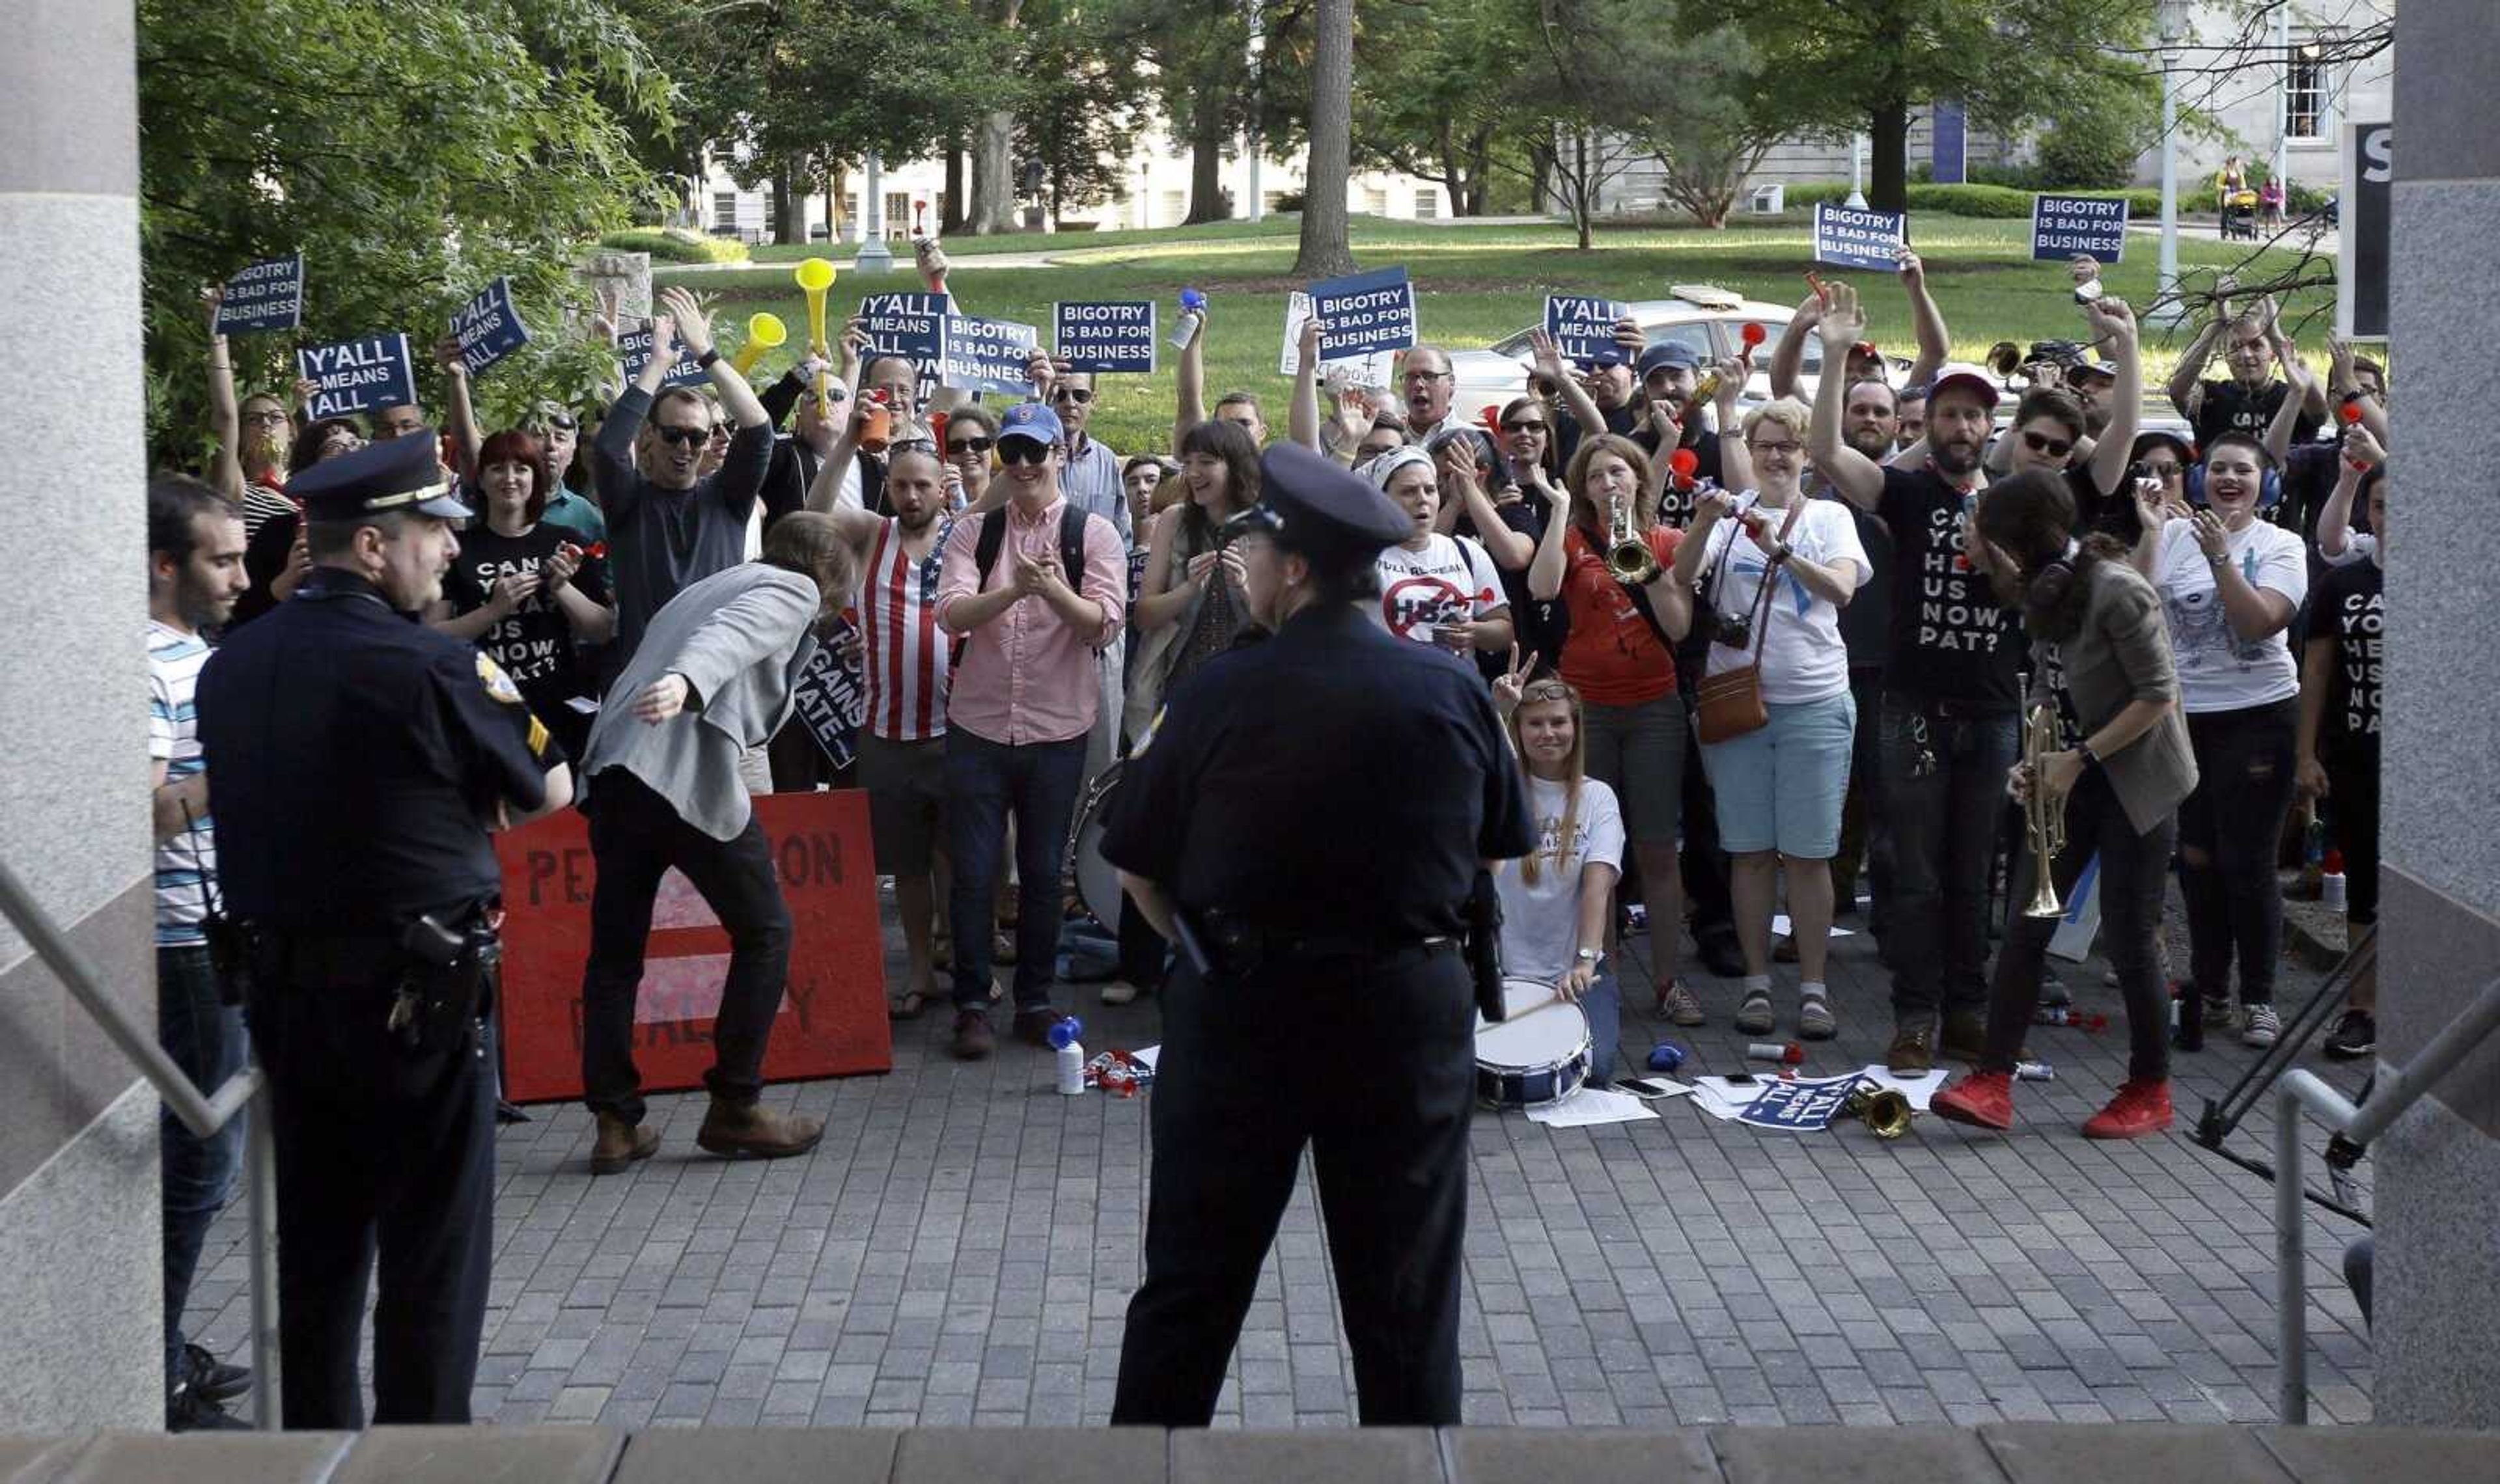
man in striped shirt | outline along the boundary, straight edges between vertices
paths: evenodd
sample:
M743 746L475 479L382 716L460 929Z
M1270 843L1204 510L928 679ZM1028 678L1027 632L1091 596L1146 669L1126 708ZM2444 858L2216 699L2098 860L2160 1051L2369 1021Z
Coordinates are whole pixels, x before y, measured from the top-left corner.
M159 1038L165 1050L202 1091L213 1092L243 1064L245 1034L238 1006L228 1004L205 934L215 872L214 838L193 701L197 678L211 652L201 631L223 625L247 587L245 525L236 508L205 483L178 476L162 476L148 485L149 592L149 742L153 787ZM209 1224L229 1196L239 1165L240 1118L204 1140L169 1112L159 1113L168 1425L174 1431L247 1428L214 1403L248 1389L249 1375L186 1343L180 1324Z
M918 1016L935 988L933 956L934 859L942 827L947 695L951 670L951 639L938 627L935 607L945 539L951 526L938 454L900 438L886 464L883 493L892 515L878 516L840 500L840 467L830 461L821 467L808 494L808 508L830 514L861 559L860 628L866 649L866 714L858 736L859 779L870 795L876 870L892 876L909 962L905 984L889 1008L897 1020Z

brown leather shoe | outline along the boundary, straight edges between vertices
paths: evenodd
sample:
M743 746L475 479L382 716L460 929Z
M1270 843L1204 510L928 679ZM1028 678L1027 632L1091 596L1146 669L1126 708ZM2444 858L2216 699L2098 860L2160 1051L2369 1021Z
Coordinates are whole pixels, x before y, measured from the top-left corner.
M1915 1016L1897 1023L1895 1035L1886 1055L1885 1065L1888 1071L1897 1075L1923 1075L1933 1069L1932 1022L1925 1016Z
M645 1126L628 1123L616 1115L601 1112L596 1114L597 1136L589 1162L593 1175L619 1172L635 1162L649 1158L657 1149L660 1139L656 1131Z
M714 1096L695 1141L704 1151L731 1158L780 1158L806 1153L819 1143L824 1124L815 1118L766 1110L755 1101L736 1102Z
M1049 1032L1067 1016L1055 1006L1045 1006L1016 1010L1012 1024L1012 1034L1020 1040L1038 1047L1049 1047Z
M957 1010L952 1030L951 1053L957 1060L973 1061L987 1058L995 1048L995 1037L986 1010L967 1008Z

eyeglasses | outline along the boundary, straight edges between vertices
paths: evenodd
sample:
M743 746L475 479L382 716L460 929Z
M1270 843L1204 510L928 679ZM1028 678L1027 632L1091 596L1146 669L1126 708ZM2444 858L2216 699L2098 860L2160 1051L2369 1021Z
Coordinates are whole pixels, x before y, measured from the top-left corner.
M1051 445L1027 439L1019 439L1011 443L1003 442L996 445L1001 461L1008 466L1024 465L1036 466L1045 465L1053 449Z
M1549 423L1540 419L1524 419L1520 420L1504 420L1499 424L1504 432L1513 433L1534 432L1540 434L1549 431Z
M1749 441L1748 446L1756 455L1772 455L1793 456L1799 452L1802 445L1794 441L1764 442Z
M2066 456L2074 445L2073 440L2053 438L2029 429L2022 430L2022 436L2026 445L2035 453L2054 458Z
M2182 466L2176 464L2148 462L2143 465L2144 475L2166 481L2173 480L2183 478L2184 470Z
M891 441L888 447L889 454L906 452L920 452L933 454L938 450L934 440L924 437L915 437Z
M1053 388L1051 398L1053 402L1068 401L1080 405L1090 404L1096 394L1088 388L1061 385Z
M660 439L669 444L682 445L696 445L708 441L712 431L707 427L675 427L665 425L657 425L652 430Z
M1550 677L1531 682L1523 689L1521 696L1522 704L1548 701L1566 701L1571 699L1571 689L1566 682L1559 678Z
M244 414L242 420L247 423L258 426L277 426L285 424L289 419L284 411L267 410Z
M995 444L992 438L976 436L959 440L949 438L946 450L951 454L986 454Z
M1449 379L1453 377L1453 373L1446 371L1409 370L1403 373L1403 380L1410 382L1427 382Z

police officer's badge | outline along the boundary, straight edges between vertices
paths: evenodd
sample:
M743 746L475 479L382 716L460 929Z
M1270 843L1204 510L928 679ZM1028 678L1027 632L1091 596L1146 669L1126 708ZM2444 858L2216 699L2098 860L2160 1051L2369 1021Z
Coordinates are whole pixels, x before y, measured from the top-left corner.
M491 697L501 703L516 707L523 705L523 697L508 674L489 656L479 651L476 658L477 673L480 682Z

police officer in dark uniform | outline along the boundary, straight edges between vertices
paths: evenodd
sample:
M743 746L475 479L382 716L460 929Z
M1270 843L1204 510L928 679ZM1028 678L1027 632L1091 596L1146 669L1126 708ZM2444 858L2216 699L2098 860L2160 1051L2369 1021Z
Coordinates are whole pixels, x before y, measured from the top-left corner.
M269 1078L278 1182L282 1422L290 1429L359 1429L365 1418L356 1367L368 1277L379 1258L374 1358L377 1423L467 1423L483 1320L491 1239L493 1089L483 1018L500 877L487 832L569 803L570 772L508 676L472 646L415 622L459 549L451 523L470 514L451 495L432 437L417 435L326 461L289 487L306 506L312 571L290 600L231 638L207 664L198 684L199 734L215 780L221 883L248 973L246 1006L254 1047Z
M1411 534L1411 523L1377 490L1299 446L1278 445L1262 457L1264 502L1231 527L1251 610L1274 638L1211 659L1175 689L1117 793L1102 846L1136 904L1183 954L1165 998L1165 1036L1152 1101L1153 1166L1143 1284L1129 1308L1113 1423L1206 1426L1304 1147L1311 1147L1365 1425L1450 1425L1460 1420L1461 1379L1457 1342L1473 1074L1472 977L1459 942L1484 862L1525 855L1533 842L1518 772L1482 680L1463 659L1391 637L1365 611L1378 551Z

